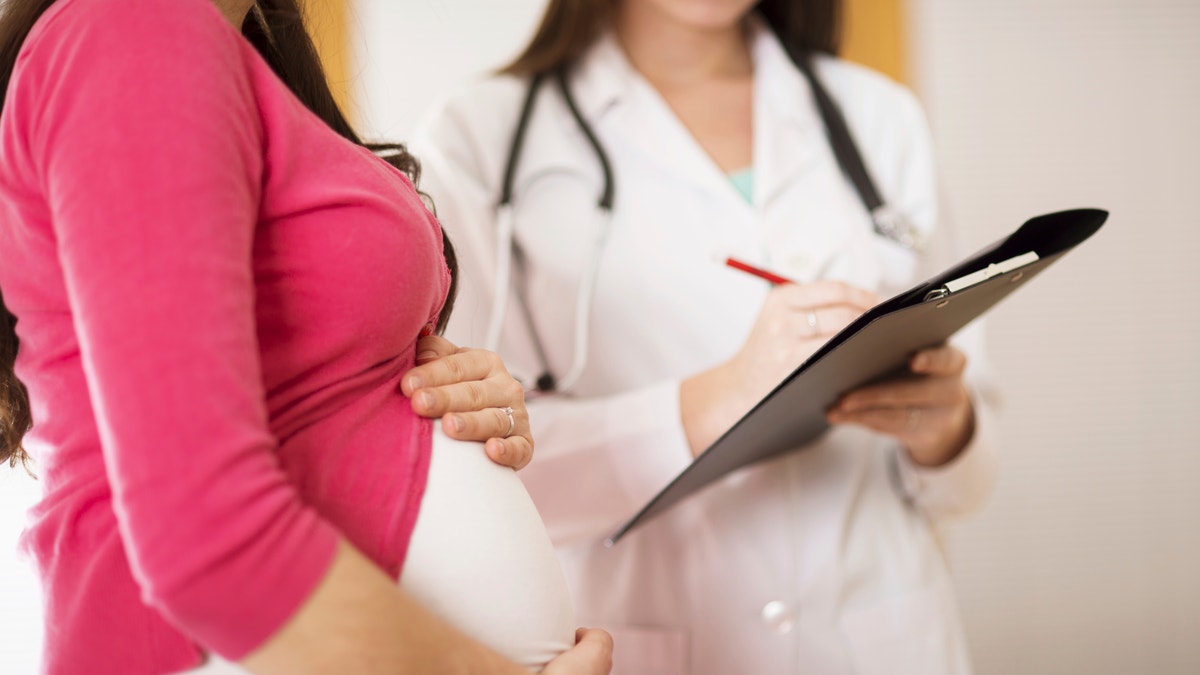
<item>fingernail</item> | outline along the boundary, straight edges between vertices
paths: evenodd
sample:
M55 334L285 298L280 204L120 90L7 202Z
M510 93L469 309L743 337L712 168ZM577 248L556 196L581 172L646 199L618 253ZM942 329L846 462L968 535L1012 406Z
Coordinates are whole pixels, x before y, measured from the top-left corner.
M421 352L417 354L416 359L417 362L422 362L434 359L437 357L437 353L433 351L427 350Z
M913 359L912 366L913 370L924 370L928 368L929 364L929 357L923 355L919 355Z
M465 420L463 420L461 416L455 415L452 416L450 421L452 427L455 432L460 433L465 430Z
M429 391L422 391L417 395L417 399L420 405L427 408L434 406L435 402L434 396Z
M508 453L508 449L504 443L500 443L497 452L498 458L502 460L506 458Z
M421 380L418 376L411 376L406 379L408 388L412 391L415 391L421 388L422 385Z

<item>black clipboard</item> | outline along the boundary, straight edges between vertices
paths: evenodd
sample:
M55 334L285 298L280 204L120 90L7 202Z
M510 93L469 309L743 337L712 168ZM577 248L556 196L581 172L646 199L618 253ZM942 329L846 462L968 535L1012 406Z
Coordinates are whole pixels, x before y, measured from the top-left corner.
M802 447L828 430L825 412L841 394L904 368L912 352L943 342L1097 231L1109 214L1099 209L1077 209L1033 217L1006 238L987 247L936 276L875 306L829 340L707 449L605 542L611 546L640 524L661 513L694 492L734 470Z

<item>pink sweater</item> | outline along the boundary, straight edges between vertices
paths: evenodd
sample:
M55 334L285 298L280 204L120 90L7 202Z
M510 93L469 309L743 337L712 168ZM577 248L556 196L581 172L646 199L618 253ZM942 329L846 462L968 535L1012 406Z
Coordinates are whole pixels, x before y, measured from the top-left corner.
M413 365L418 333L441 309L449 284L438 227L406 178L369 152L339 137L306 109L208 0L60 0L43 16L23 46L0 123L0 285L22 341L16 370L31 395L35 428L27 440L45 491L23 540L46 581L48 673L141 675L188 669L204 648L238 660L274 633L309 595L328 569L338 536L346 538L394 576L402 565L426 479L432 430L399 391L399 377Z

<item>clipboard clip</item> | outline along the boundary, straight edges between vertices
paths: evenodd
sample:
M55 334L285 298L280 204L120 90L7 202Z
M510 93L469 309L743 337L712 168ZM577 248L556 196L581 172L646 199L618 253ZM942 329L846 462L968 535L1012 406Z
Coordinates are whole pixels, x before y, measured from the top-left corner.
M947 282L942 286L927 292L924 298L925 302L943 299L954 293L1036 262L1039 258L1036 252L1031 251L999 262L990 264L982 269ZM1014 276L1014 281L1021 277Z

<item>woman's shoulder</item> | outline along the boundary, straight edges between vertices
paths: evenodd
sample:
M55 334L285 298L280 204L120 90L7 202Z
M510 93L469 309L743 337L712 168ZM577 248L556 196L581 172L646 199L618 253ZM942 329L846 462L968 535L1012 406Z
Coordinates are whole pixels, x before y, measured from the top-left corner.
M82 54L94 46L111 47L111 51L143 59L154 57L143 48L170 45L182 52L210 48L214 42L237 44L231 38L237 36L210 0L57 0L39 19L22 45L20 58L25 59L32 53L54 54L63 51Z
M178 102L198 98L216 102L219 93L233 92L242 97L244 81L229 74L243 65L248 44L209 0L57 0L38 18L19 50L5 99L3 132L6 137L23 139L22 146L35 155L50 148L70 123L80 123L93 130L108 129L113 122L132 126L134 117L169 126L173 120L153 116L147 102L156 99L175 104L170 110L196 117L198 112Z

